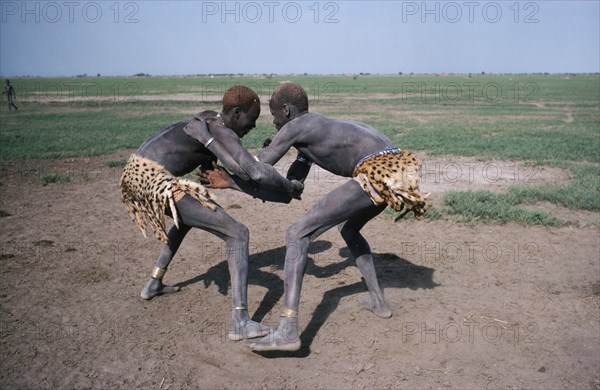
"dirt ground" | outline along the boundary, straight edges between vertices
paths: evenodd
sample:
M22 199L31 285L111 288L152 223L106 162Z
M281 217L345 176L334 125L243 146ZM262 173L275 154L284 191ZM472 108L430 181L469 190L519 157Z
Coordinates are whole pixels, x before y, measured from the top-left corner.
M230 313L229 279L223 243L207 232L191 231L163 280L183 287L181 292L147 301L138 298L159 253L160 243L153 238L145 240L130 219L118 196L117 185L121 168L107 168L106 161L128 157L127 152L102 157L5 163L1 166L0 331L0 389L125 388L162 389L223 388L537 388L600 389L600 249L598 213L570 213L555 207L549 211L563 214L568 223L559 228L529 227L513 224L460 224L444 220L394 222L390 215L381 215L363 229L371 245L380 281L394 316L385 320L359 308L357 302L368 295L360 275L335 228L312 243L302 296L300 320L303 348L295 353L254 354L241 342L227 341ZM285 228L314 204L320 196L346 180L314 169L308 179L303 200L287 205L264 203L233 191L218 191L219 202L236 218L248 226L251 233L249 295L250 314L256 321L275 326L284 296L282 275ZM479 162L469 158L423 156L427 166L422 187L435 198L448 189L485 188L501 191L511 184L569 180L567 172L509 162ZM43 185L39 179L47 172L66 174L70 182ZM279 167L290 163L289 156Z

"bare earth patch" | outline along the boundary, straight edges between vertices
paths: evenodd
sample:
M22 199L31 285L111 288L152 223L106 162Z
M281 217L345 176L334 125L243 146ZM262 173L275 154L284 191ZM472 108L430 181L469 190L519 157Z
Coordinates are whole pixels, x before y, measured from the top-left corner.
M143 238L127 214L116 190L121 168L107 168L105 161L127 158L127 151L108 156L62 160L13 162L2 164L0 194L2 228L0 254L0 388L324 388L600 388L600 361L599 228L568 226L559 228L527 227L514 224L466 225L444 221L395 223L381 216L363 228L374 254L379 278L394 316L388 320L379 318L358 307L358 301L367 297L366 287L335 228L312 243L300 312L302 349L294 354L263 355L250 352L242 343L227 340L230 312L229 279L223 243L206 232L192 231L185 240L164 281L182 287L181 292L147 301L138 298L160 249L159 241ZM276 325L282 301L285 229L327 192L345 180L315 169L310 174L303 200L286 205L264 203L231 191L218 191L220 203L251 231L249 297L250 314L256 321ZM523 180L562 182L569 178L566 172L497 162L497 167L468 158L421 156L427 165L422 188L438 195L450 189L481 188L500 191ZM42 172L71 173L69 183L43 185L37 178ZM292 162L289 155L279 166Z
M573 224L579 226L593 226L600 227L600 214L596 212L581 210L572 210L568 208L548 202L539 202L534 205L525 207L532 210L542 210L548 212L560 220L568 224Z
M471 157L455 156L430 156L424 153L417 153L422 162L421 182L424 192L441 193L452 190L487 190L495 192L503 192L509 187L515 185L534 185L544 183L566 183L570 177L569 171L558 168L542 166L537 166L518 161L490 160L480 160Z

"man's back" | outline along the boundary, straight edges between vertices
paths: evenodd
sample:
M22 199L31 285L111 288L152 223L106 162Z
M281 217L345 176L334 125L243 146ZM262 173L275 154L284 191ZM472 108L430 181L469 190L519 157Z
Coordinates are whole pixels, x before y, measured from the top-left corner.
M181 176L193 171L200 165L211 167L210 162L218 159L198 141L186 135L183 129L189 122L180 122L170 126L149 138L140 146L137 153L141 156L152 160L164 166L168 171L177 176ZM216 115L213 111L206 112Z
M385 135L373 128L361 122L334 119L326 117L318 113L307 113L297 117L281 128L274 138L270 146L261 153L259 160L269 163L273 163L272 159L278 159L292 146L296 147L300 152L321 167L335 174L343 176L350 177L356 165L363 157L376 152L394 147L391 141Z

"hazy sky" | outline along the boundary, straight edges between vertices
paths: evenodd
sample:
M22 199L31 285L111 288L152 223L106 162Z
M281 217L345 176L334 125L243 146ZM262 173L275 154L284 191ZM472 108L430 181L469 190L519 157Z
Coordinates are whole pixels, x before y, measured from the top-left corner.
M65 76L80 74L129 75L142 72L154 75L169 75L211 73L399 73L453 72L457 73L600 72L600 5L599 1L351 1L94 1L1 1L0 25L0 75L7 77L26 75Z

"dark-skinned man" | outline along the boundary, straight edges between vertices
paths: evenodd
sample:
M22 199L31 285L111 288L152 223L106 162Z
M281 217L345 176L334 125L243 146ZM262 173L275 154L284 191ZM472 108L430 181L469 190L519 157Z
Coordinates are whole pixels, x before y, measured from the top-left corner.
M211 167L217 160L232 173L252 183L255 196L273 201L288 201L292 197L298 197L303 187L300 182L292 182L279 175L272 166L261 163L242 147L240 139L253 128L260 113L260 100L253 90L243 86L236 86L225 91L222 112L206 111L197 114L191 122L203 124L211 130L212 137L204 144L186 134L185 128L190 122L178 122L146 140L129 160L120 181L120 189L123 200L132 218L146 237L146 223L150 225L156 237L165 243L160 253L150 278L141 293L141 298L150 299L158 295L178 291L177 287L163 285L162 279L172 259L187 233L194 227L214 234L225 242L232 289L232 323L228 338L235 340L262 336L268 333L269 328L249 319L247 303L248 254L249 234L247 227L230 216L199 183L179 178L199 167ZM175 225L166 232L164 213L172 217ZM218 151L212 153L207 147L217 147Z

